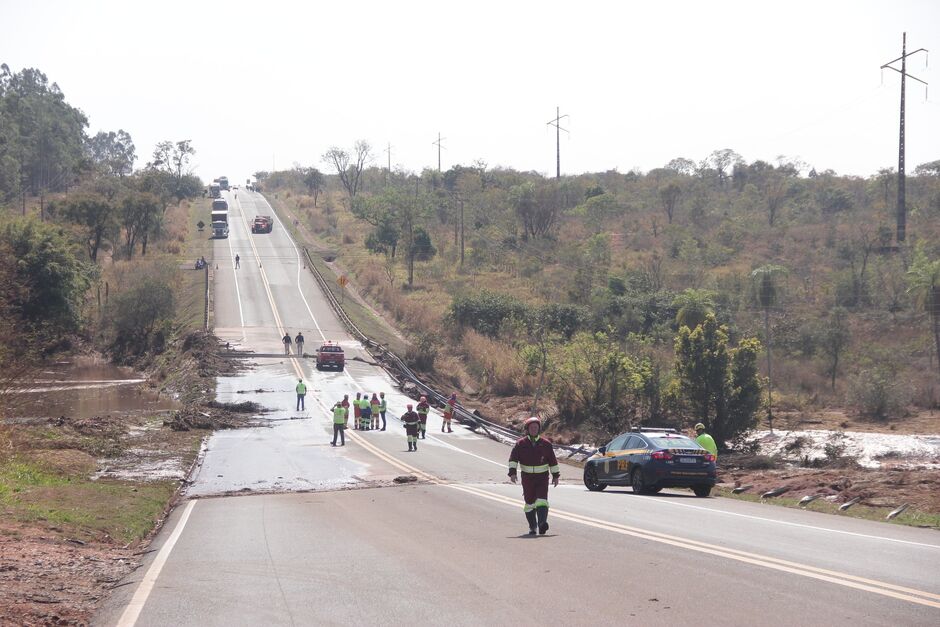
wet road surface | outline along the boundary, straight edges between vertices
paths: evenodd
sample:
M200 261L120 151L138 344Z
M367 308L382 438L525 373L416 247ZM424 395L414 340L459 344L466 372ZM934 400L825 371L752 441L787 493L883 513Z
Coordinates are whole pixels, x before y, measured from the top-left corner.
M407 401L380 369L353 360L345 373L316 372L312 360L264 356L250 373L219 381L219 401L256 400L270 409L271 427L215 434L190 496L314 489L321 492L194 499L179 506L154 544L151 558L99 613L97 623L126 625L442 624L622 621L628 623L931 625L940 620L940 533L722 499L698 499L680 491L640 498L620 489L591 494L580 486L580 469L562 466L565 483L550 493L552 527L547 537L525 538L520 489L505 482L507 447L457 427L454 434L440 434L440 415L435 411L417 453L409 453L398 416ZM271 234L251 235L246 222L256 214L272 215L260 195L239 190L237 201L229 194L232 237L216 242L215 309L219 337L259 353L278 354L282 334L303 331L311 354L321 338L343 342L348 358L365 355L335 320L279 222ZM346 448L329 447L332 430L326 408L341 396L386 391L390 408L387 432L348 432ZM293 386L301 376L309 386L306 411L296 411ZM394 487L390 480L400 474L415 475L420 483ZM225 267L238 251L242 268Z

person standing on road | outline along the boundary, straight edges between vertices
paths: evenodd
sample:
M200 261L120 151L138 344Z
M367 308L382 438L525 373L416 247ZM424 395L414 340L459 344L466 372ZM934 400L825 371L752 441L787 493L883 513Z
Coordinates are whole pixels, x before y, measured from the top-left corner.
M419 415L414 411L412 405L408 403L406 413L400 417L405 429L409 448L408 452L417 451L417 438L419 430Z
M421 439L426 439L426 431L428 414L430 410L430 407L425 396L421 396L418 404L416 410L419 417L420 427L419 427Z
M370 430L372 421L371 409L371 405L366 393L361 397L360 404L361 424L363 430Z
M381 391L380 396L379 408L382 424L381 431L386 431L386 422L387 402L385 398L385 393Z
M694 428L697 435L696 442L715 457L715 461L717 465L718 452L716 444L712 436L706 433L704 423L697 423Z
M240 267L240 257L237 253L235 256L235 269L239 269Z
M442 429L441 429L443 433L445 430L445 425L447 433L452 433L451 422L455 412L455 408L457 400L456 393L452 393L452 394L446 403L443 414Z
M303 379L299 379L295 389L297 396L297 404L296 411L305 410L304 401L307 389Z
M372 428L376 430L380 427L378 427L380 417L380 413L381 409L379 400L377 395L374 392L370 401L370 406L372 418Z
M339 435L341 442L340 446L345 446L345 437L344 433L347 419L348 411L346 407L344 407L342 402L337 402L333 408L333 439L331 445L336 447L337 434Z
M291 337L287 331L282 339L284 345L285 355L290 355L290 348L292 341Z
M361 429L361 408L360 403L361 397L361 393L356 393L356 398L352 401L353 405L354 417L354 428L357 430Z
M298 332L298 333L294 340L296 347L296 354L299 356L303 356L304 338L302 332Z
M560 477L560 469L551 442L540 435L542 421L537 417L531 417L524 422L524 431L526 435L517 441L510 454L508 475L512 483L517 483L517 472L521 471L521 478L525 504L524 511L529 527L529 535L535 535L537 525L539 534L544 535L549 527L547 520L549 506L548 501L549 474L551 474L553 486L557 487Z

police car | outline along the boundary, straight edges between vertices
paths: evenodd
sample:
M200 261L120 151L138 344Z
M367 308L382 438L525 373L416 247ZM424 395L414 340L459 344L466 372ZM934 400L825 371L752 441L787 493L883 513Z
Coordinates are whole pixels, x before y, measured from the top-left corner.
M708 497L716 481L715 457L696 442L673 429L659 428L642 428L619 435L602 447L585 463L583 481L589 491L602 491L609 485L618 486L631 486L635 494L656 494L663 488L688 487L699 497Z

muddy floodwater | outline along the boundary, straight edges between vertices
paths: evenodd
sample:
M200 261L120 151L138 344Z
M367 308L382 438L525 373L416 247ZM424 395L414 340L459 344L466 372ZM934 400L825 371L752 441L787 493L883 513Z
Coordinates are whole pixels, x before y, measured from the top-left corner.
M76 419L83 419L106 414L136 412L155 412L176 409L179 405L172 397L160 394L148 387L142 375L128 368L118 367L98 359L88 358L78 358L68 361L61 361L48 364L20 385L11 398L12 415L19 417L55 417L64 416Z

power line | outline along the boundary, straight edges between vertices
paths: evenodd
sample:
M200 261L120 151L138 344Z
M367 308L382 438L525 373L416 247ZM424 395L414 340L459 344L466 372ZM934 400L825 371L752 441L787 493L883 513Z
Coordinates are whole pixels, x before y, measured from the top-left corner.
M922 51L928 53L926 49L921 48L910 53L906 53L906 31L902 36L902 56L881 66L882 71L886 68L893 70L901 74L900 117L899 140L898 182L897 189L898 193L897 202L897 226L896 239L899 244L905 240L906 236L905 175L905 83L907 76L925 85L925 96L928 83L906 72L906 58ZM901 60L901 67L900 71L891 65Z
M563 129L567 134L570 132L566 129L564 129L560 126L561 119L569 117L566 113L564 116L560 115L560 108L556 106L556 118L547 122L547 125L556 127L556 179L560 179L560 133Z

